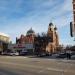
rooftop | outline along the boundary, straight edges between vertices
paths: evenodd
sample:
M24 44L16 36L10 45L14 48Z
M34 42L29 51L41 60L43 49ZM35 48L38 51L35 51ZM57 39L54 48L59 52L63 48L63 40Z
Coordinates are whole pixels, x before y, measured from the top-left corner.
M0 32L0 35L7 37L9 37L9 35L4 33Z

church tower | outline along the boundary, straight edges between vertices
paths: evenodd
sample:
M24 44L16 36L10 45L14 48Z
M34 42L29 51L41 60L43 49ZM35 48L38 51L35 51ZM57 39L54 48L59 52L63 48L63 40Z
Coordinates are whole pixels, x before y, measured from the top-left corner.
M47 36L50 37L52 42L53 42L53 36L54 28L53 23L50 23L48 29Z
M49 23L49 25L47 35L50 39L51 41L50 40L47 47L49 52L50 51L52 53L56 52L56 49L59 44L58 36L57 31L56 25L55 27L53 24L53 23Z

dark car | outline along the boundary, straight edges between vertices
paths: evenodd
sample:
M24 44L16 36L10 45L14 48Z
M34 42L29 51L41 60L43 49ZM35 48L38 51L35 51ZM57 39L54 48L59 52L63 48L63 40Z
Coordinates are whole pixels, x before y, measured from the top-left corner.
M67 57L67 53L62 53L58 54L59 55L55 57L57 58L66 58Z
M28 54L28 51L24 51L20 52L20 55L23 56Z

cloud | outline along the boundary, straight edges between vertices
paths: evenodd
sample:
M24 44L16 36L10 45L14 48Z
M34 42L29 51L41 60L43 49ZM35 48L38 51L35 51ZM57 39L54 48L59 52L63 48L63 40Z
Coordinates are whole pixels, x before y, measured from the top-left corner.
M66 11L72 11L72 0L65 0L63 4L64 4L62 7L63 10Z
M60 29L63 27L68 26L70 21L72 21L72 1L70 0L54 0L56 1L52 0L0 0L0 31L7 33L11 36L12 40L16 40L15 39L16 36L20 36L20 34L24 34L24 36L29 28L30 30L31 26L36 33L40 32L38 33L43 32L47 32L49 22L52 21L58 28L59 33L60 37L61 40L65 38L63 37L62 37L64 33L63 34L63 30ZM68 30L67 28L66 31Z

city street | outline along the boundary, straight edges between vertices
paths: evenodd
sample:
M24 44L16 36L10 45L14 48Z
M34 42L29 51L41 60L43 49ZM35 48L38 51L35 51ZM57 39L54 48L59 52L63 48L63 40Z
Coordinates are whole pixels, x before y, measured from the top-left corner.
M56 1L50 0L0 0L0 75L75 75L75 0L54 0Z
M56 59L42 58L37 58L29 56L22 56L24 57L20 56L0 56L0 75L75 75L75 60L70 60L62 59L64 60L60 59Z

